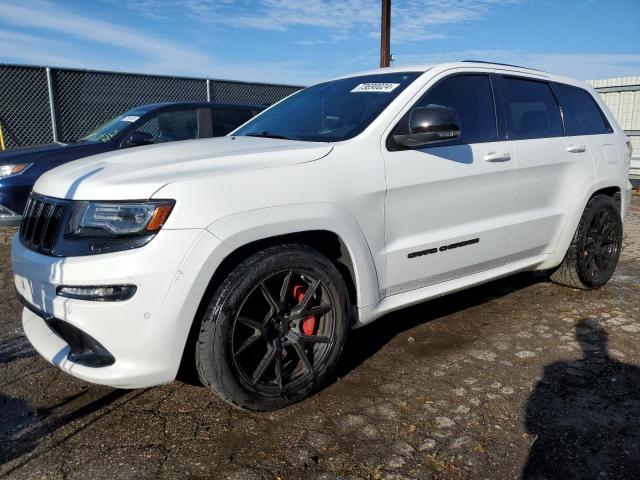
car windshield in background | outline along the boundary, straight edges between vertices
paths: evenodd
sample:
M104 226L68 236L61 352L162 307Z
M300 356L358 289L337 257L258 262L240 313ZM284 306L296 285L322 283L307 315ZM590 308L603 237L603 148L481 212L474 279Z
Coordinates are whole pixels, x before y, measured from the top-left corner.
M237 136L255 136L296 140L329 142L346 140L353 137L361 132L410 84L421 75L421 72L399 72L346 78L319 84L305 89L284 100L249 122L233 134Z
M99 127L81 139L80 139L79 143L87 142L92 143L109 142L117 135L139 119L139 118L147 113L150 109L148 108L142 107L130 110L112 119L103 125Z

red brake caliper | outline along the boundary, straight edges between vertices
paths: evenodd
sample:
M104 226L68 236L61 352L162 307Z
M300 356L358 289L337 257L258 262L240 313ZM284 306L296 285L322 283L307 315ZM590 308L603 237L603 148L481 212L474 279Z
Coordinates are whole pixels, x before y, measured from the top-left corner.
M303 319L301 325L301 329L304 335L313 335L315 331L316 323L316 319L314 315L309 315ZM302 290L302 285L296 285L293 289L293 295L296 300L300 304L304 298L305 294Z

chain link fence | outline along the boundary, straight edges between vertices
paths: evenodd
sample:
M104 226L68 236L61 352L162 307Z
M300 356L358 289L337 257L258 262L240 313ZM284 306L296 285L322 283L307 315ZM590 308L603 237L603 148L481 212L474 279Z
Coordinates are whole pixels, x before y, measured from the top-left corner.
M47 82L46 70L42 68L7 66L0 66L0 121L5 147L10 148L18 146L52 142L53 136Z
M258 83L249 83L234 81L230 81L210 80L210 92L211 100L226 103L249 104L272 104L289 95L296 91L301 87L294 87L286 85L262 84Z
M207 101L238 104L271 104L299 90L300 86L194 78L24 66L2 64L0 68L0 125L6 148L11 148L48 143L53 141L70 142L76 140L113 117L133 107L144 104L177 101Z

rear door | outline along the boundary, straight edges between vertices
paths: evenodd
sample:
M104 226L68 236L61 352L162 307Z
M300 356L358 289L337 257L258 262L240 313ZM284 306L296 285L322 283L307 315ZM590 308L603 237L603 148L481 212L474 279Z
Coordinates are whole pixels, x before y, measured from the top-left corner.
M513 141L517 169L514 232L510 262L551 252L578 194L586 181L593 181L594 168L581 136L565 136L560 106L550 83L542 80L521 77L501 76L500 89L508 138Z
M566 134L573 138L568 147L571 151L587 149L591 155L600 181L606 182L612 179L616 184L619 179L625 152L624 138L619 138L617 143L611 134L613 130L606 118L589 92L580 88L564 84L553 84L563 108Z
M491 75L465 73L442 78L415 103L412 108L435 104L455 109L460 117L461 138L420 149L404 149L392 143L393 132L404 133L411 109L406 113L389 136L383 151L387 180L385 223L387 270L386 295L398 293L504 265L508 252L511 235L514 200L515 171L511 144L499 139Z

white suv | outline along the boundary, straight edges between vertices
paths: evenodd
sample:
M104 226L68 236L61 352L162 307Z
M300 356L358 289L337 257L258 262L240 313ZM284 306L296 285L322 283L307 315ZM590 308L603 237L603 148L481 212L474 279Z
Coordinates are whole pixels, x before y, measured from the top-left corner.
M538 71L505 65L461 62L442 65L375 70L311 86L274 105L226 137L113 152L70 163L45 174L35 186L19 233L12 243L16 290L24 303L23 324L27 337L42 356L68 373L91 382L126 388L145 387L173 381L182 362L194 364L202 382L230 403L251 410L277 409L306 397L324 383L339 359L348 330L368 323L394 310L522 270L550 270L553 281L580 289L600 287L611 277L620 253L623 218L630 202L628 139L593 89L584 83Z

